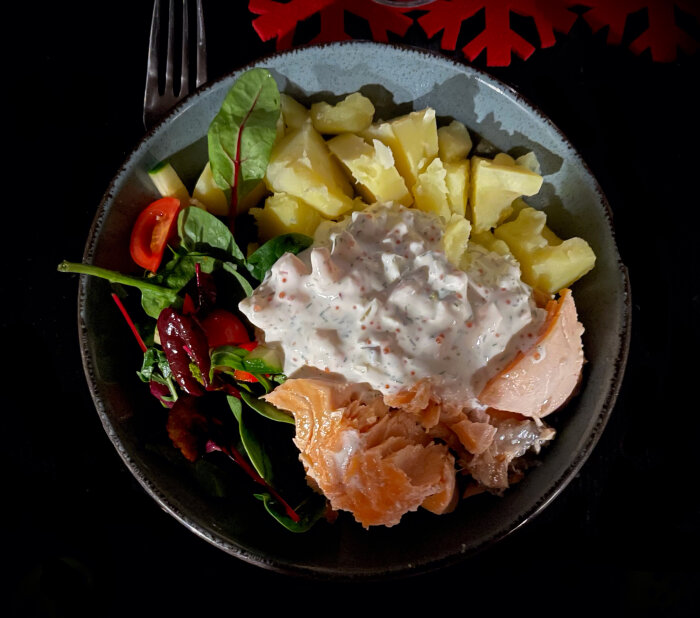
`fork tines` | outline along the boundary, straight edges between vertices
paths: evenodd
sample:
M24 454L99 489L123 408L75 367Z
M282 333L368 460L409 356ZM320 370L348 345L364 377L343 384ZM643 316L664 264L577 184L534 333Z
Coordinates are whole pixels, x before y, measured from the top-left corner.
M159 85L161 78L161 66L160 59L162 52L161 39L162 21L161 0L155 0L151 25L144 104L144 123L147 129L161 118L172 106L191 92L190 68L189 64L191 52L190 45L190 10L188 0L182 0L182 7L179 17L182 27L180 54L179 85L175 85L176 73L175 47L176 43L176 22L178 18L174 0L168 0L167 28L168 28L165 66L162 91ZM201 0L196 0L196 46L194 54L196 63L194 87L199 87L207 81L205 33L202 4Z

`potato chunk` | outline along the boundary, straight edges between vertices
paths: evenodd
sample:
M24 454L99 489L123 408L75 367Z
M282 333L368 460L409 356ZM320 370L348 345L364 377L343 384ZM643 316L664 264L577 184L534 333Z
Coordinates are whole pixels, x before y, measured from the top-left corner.
M508 245L502 240L496 238L491 230L486 230L486 231L471 235L470 241L481 246L489 251L491 251L503 256L512 255Z
M546 216L544 212L528 207L522 209L515 220L500 225L494 231L495 237L504 241L520 264L523 281L537 289L551 294L569 286L592 269L595 264L595 254L585 240L576 237L561 241L546 225Z
M505 166L513 166L517 164L514 158L506 153L501 152L501 153L496 154L492 160L493 164Z
M397 141L397 146L402 152L402 157L397 157L391 144L387 144L392 150L396 159L401 159L407 162L408 166L404 176L408 186L413 185L417 179L420 172L425 170L438 153L438 142L435 109L427 108L394 119L389 122Z
M290 233L298 233L312 236L323 218L317 210L296 197L285 193L275 193L267 198L263 208L251 208L250 213L255 217L258 227L259 239L265 241L278 235Z
M387 122L375 123L360 133L361 137L370 142L376 138L391 149L397 169L405 181L408 187L413 187L418 179L418 175L425 170L438 153L437 125L434 111L431 107L392 119Z
M331 105L325 102L319 102L311 105L310 116L315 129L322 134L338 134L346 132L357 132L365 130L371 125L375 110L371 101L358 92L351 94L335 105Z
M438 152L439 156L445 163L457 161L467 157L472 147L472 141L469 133L464 124L454 119L450 124L439 128L437 131L438 137Z
M524 167L537 174L542 174L540 164L534 152L531 151L515 159L515 164L520 165Z
M446 222L451 218L452 212L448 203L446 179L446 170L439 158L435 158L425 171L419 174L417 181L411 190L414 198L414 207L425 212L431 212L441 216Z
M197 181L193 192L192 197L199 202L204 205L207 211L215 215L224 216L228 215L230 206L229 201L224 191L220 189L214 180L210 164L208 161Z
M304 123L310 119L310 114L308 109L292 97L284 93L280 93L280 100L281 116L287 131L290 129L299 129Z
M512 210L511 204L515 199L524 195L529 196L536 194L541 187L543 180L541 176L534 173L522 166L511 164L501 157L505 164L499 164L494 161L474 156L471 160L471 174L469 200L471 208L471 219L474 231L478 233L489 229L501 222L511 214Z
M442 240L445 253L448 261L459 269L463 261L463 257L467 250L471 228L471 223L462 216L456 214L452 214L446 226Z
M356 182L356 188L358 192L368 203L394 201L408 207L413 203L413 198L401 176L395 167L393 156L390 149L378 140L374 140L372 146L356 134L346 133L335 137L327 142L328 147Z
M337 217L353 208L353 190L344 172L333 158L323 139L308 121L298 129L292 130L274 145L265 178L266 184L272 192L289 194L298 197L329 218Z
M445 179L447 190L447 200L450 210L454 213L464 217L466 216L466 209L468 196L470 163L467 159L450 162L445 162L444 165L446 173Z

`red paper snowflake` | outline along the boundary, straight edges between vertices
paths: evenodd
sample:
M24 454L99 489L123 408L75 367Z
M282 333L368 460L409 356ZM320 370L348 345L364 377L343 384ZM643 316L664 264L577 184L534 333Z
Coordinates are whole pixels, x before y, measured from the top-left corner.
M676 7L695 17L700 17L700 4L695 0L617 0L613 2L606 0L584 0L582 4L590 8L583 17L595 32L608 25L607 43L614 44L621 44L628 15L647 9L648 28L628 46L633 53L640 54L648 49L654 61L669 62L676 59L679 46L687 53L693 53L698 47L698 42L677 25L675 11Z
M350 39L345 30L345 12L350 13L367 21L375 41L388 42L388 31L401 36L405 35L413 20L402 13L403 9L397 9L377 4L371 0L291 0L285 3L274 0L249 0L249 11L259 16L252 21L253 27L264 42L276 38L276 50L286 49L291 47L297 25L302 21L318 13L321 21L320 33L310 42L321 43Z
M579 17L571 8L578 7L583 11L583 18L595 32L608 26L607 42L620 45L629 16L644 10L648 19L648 28L630 44L630 50L636 54L649 50L654 61L675 61L679 47L689 54L698 49L698 42L679 26L676 20L676 8L700 19L700 2L696 0L436 0L417 9L421 14L416 20L429 38L442 31L440 46L446 50L455 50L464 22L483 11L484 29L461 48L465 56L471 62L485 50L487 66L509 66L513 54L523 59L529 58L535 50L537 42L542 49L556 44L555 31L566 35ZM404 36L413 22L413 18L405 14L409 9L393 8L367 0L249 0L249 11L255 15L253 26L263 42L275 39L277 50L291 48L298 24L313 16L320 16L320 33L310 42L320 43L350 39L346 31L345 16L351 14L366 20L375 41L388 42L388 33ZM540 41L529 41L512 29L511 14L532 18Z
M487 53L486 63L490 66L505 66L511 63L511 52L525 60L536 50L533 45L511 29L510 13L532 17L535 23L542 47L549 47L555 43L554 30L567 34L578 17L561 3L529 0L438 0L426 7L427 13L419 18L418 22L429 37L443 31L441 45L443 49L455 50L462 23L480 11L484 10L485 22L484 31L462 48L465 55L471 62L485 49Z
M468 60L473 60L485 49L487 54L486 64L490 66L504 66L510 64L512 52L524 60L534 52L534 46L511 29L510 13L532 17L537 28L541 48L555 44L554 30L567 34L578 17L570 9L575 6L587 8L584 18L594 31L608 26L608 43L620 44L628 17L637 11L647 10L648 29L629 45L631 50L638 55L649 48L654 61L671 61L676 59L678 46L689 54L697 49L699 43L676 24L675 6L696 17L700 15L700 4L695 0L579 0L438 0L425 8L428 12L417 20L429 37L443 30L442 49L454 50L463 22L483 9L485 17L485 28L479 35L462 48Z

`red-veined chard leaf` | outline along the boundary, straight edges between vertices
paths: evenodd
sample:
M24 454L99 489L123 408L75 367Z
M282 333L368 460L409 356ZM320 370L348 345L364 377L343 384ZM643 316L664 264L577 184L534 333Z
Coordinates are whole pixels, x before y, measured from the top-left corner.
M213 120L208 131L208 150L213 177L217 185L224 191L231 189L233 207L263 179L277 133L277 124L280 113L280 97L276 82L268 70L257 68L245 72L237 80L227 94L219 112Z

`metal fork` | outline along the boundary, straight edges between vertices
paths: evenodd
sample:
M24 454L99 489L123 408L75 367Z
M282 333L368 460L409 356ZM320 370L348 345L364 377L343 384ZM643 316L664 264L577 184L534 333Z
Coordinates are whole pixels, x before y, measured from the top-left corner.
M190 81L189 62L190 50L189 37L190 33L188 0L182 0L182 28L180 62L180 82L177 88L174 83L175 75L175 13L174 0L169 0L167 21L168 37L163 92L159 87L160 60L161 8L161 0L155 0L151 25L148 56L143 119L145 128L149 129L161 119L175 104L190 93ZM195 89L207 82L206 49L202 1L196 0L196 64Z

